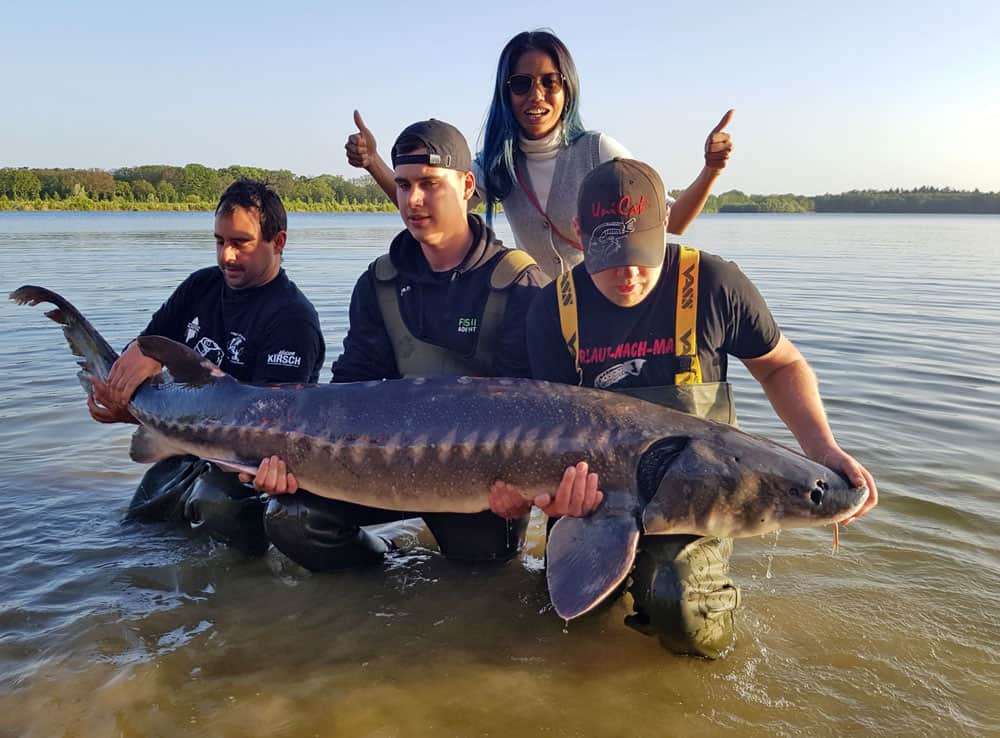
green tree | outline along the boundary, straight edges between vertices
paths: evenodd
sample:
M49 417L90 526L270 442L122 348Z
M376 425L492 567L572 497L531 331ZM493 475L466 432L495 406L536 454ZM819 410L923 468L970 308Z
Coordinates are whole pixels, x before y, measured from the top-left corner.
M130 183L126 182L124 184L130 184L135 200L143 202L156 201L156 190L151 183L144 179L134 179Z
M165 180L161 180L156 188L156 197L161 202L168 203L177 202L179 198L178 192L174 186Z

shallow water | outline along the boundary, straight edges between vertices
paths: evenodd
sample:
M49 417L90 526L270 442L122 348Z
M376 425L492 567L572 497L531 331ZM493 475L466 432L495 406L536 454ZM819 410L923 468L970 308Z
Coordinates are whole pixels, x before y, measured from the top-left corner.
M548 605L541 573L541 519L534 519L528 552L507 566L470 568L445 561L421 525L407 522L389 530L406 551L376 570L312 576L273 551L256 561L173 529L120 523L125 506L144 468L128 460L129 429L90 422L65 342L41 311L0 300L0 347L7 358L0 407L0 618L0 735L47 736L315 736L635 736L1000 735L1000 482L1000 218L985 216L726 215L700 217L685 241L735 260L761 289L786 332L815 366L837 439L872 470L880 487L880 507L842 532L840 553L831 555L829 527L737 541L732 570L743 593L736 648L717 663L674 656L624 626L621 602L565 627ZM1 213L0 260L8 291L24 283L43 284L73 301L115 346L127 342L184 275L213 261L210 214ZM292 215L285 267L318 306L328 344L327 367L339 351L353 282L401 226L392 215ZM742 367L733 372L742 427L787 443L793 442Z

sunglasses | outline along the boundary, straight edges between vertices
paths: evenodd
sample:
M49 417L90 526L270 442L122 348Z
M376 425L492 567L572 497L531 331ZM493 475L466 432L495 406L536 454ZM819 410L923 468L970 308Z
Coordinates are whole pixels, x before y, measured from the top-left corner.
M509 76L507 83L513 95L524 96L534 89L537 80L541 85L543 89L546 93L556 93L563 89L564 78L562 74L556 72L552 73L547 73L536 77L528 74L516 74Z

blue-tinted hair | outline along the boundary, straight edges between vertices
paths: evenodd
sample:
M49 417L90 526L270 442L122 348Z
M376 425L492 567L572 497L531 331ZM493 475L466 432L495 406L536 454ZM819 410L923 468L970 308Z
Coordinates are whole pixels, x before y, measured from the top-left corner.
M567 48L559 38L547 30L520 32L508 42L502 51L498 62L493 97L482 136L482 149L476 158L486 181L481 185L485 193L486 221L491 225L495 206L512 191L516 177L514 166L514 155L519 129L510 100L510 93L506 83L522 54L531 49L546 53L553 61L564 78L564 106L561 119L563 145L571 144L585 132L579 114L579 79L575 64Z

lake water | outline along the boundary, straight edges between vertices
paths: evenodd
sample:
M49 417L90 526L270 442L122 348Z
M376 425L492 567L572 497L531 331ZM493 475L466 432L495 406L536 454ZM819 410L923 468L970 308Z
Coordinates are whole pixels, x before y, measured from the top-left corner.
M0 428L0 735L9 736L646 736L1000 735L1000 218L992 216L702 215L685 242L735 260L759 286L783 328L815 367L837 440L872 470L880 488L881 505L842 533L840 553L832 555L829 527L737 541L732 570L743 594L735 649L716 663L672 655L622 624L625 609L619 603L565 626L548 605L541 566L543 521L534 519L527 553L503 567L468 568L445 561L419 523L400 524L390 531L407 552L375 570L312 576L274 551L255 561L177 530L120 523L143 467L128 460L129 428L91 422L63 336L41 311L0 300L0 349L5 357ZM6 293L26 282L48 286L72 300L114 346L129 341L183 276L214 261L211 214L1 213L0 266ZM395 215L292 215L285 264L290 275L318 306L328 344L327 366L339 352L353 283L402 226ZM733 374L743 428L794 444L741 365Z

